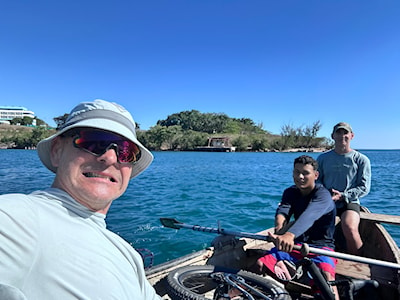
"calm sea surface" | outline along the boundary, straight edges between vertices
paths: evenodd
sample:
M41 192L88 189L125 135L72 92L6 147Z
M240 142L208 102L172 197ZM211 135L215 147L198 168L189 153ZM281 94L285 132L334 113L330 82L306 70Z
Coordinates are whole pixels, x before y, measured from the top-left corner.
M206 247L216 235L182 229L178 231L162 227L159 221L159 217L172 217L187 224L217 227L220 220L221 227L227 230L250 232L257 232L272 226L275 210L284 189L293 183L291 176L293 160L302 153L218 153L196 152L154 152L154 163L138 177L132 180L128 189L124 196L114 202L107 217L108 227L128 241L136 248L146 248L154 252L156 264L161 263ZM362 199L362 204L368 207L372 212L400 215L400 150L360 150L371 159L373 177L371 191L369 195ZM42 165L35 150L0 150L0 194L18 192L28 193L37 189L43 189L51 185L54 175ZM399 245L400 243L400 232L396 226L385 226ZM319 153L310 153L314 157L318 157Z

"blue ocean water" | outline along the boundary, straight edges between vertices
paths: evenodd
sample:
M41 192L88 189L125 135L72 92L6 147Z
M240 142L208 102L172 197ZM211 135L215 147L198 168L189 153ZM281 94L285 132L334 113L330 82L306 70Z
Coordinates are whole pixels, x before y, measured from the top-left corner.
M132 180L125 194L114 202L107 217L108 227L128 241L136 248L146 248L155 254L154 264L158 264L207 247L215 236L209 233L195 232L187 229L175 230L162 227L159 221L159 217L171 217L188 224L212 227L217 227L219 221L222 229L254 233L272 226L275 210L284 189L292 184L292 166L294 158L304 153L220 153L198 152L154 152L155 159L152 165L138 177ZM400 150L360 150L370 158L372 169L372 186L370 194L362 199L362 204L368 207L372 212L400 215L400 208L398 204L400 197ZM28 193L35 190L49 187L54 177L52 173L42 166L35 150L0 150L0 194L16 192ZM400 245L400 233L397 226L385 226ZM320 153L307 153L316 158Z

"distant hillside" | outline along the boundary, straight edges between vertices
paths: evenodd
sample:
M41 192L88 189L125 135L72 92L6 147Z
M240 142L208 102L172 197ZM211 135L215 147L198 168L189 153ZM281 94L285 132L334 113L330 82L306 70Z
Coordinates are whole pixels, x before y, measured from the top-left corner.
M0 124L0 148L34 148L40 140L49 136L54 133L54 130L49 130L44 127L37 127L14 125Z

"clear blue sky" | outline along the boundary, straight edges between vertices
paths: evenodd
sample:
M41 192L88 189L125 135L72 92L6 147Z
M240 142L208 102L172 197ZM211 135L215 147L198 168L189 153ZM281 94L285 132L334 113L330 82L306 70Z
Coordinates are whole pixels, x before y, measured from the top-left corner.
M195 109L201 112L224 113L233 118L249 118L270 132L279 134L283 125L306 126L319 120L324 124L318 135L329 137L333 125L341 120L351 123L356 135L352 145L359 149L400 149L400 1L340 0L331 1L221 0L116 0L26 1L14 0L0 2L0 105L19 105L35 112L38 117L54 126L53 118L68 112L79 102L98 98L118 102L130 110L142 129L147 129L173 113Z

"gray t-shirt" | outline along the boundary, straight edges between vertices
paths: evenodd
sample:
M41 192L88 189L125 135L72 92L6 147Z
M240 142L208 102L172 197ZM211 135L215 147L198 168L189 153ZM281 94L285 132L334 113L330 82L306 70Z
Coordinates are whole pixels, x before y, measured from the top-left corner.
M0 283L8 284L20 289L29 300L41 299L150 299L160 299L146 279L141 256L125 241L117 235L106 229L105 214L94 213L74 200L66 193L58 189L51 188L44 191L38 191L29 195L19 194L9 194L0 196Z

